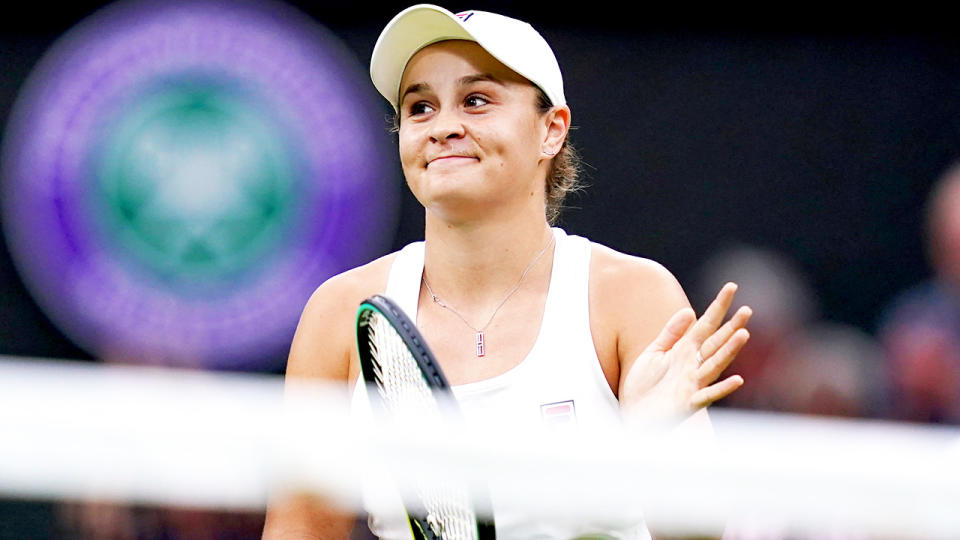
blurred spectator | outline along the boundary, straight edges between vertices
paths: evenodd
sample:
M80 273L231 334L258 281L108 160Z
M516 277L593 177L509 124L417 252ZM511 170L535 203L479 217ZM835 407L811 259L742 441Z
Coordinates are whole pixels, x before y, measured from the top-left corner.
M886 402L881 398L888 383L881 369L883 352L874 339L864 332L847 325L820 322L806 328L791 339L786 340L778 352L777 368L768 370L758 384L771 393L770 407L778 411L808 414L850 417L866 417L884 415Z
M699 300L706 301L709 291L727 281L735 281L739 284L738 301L751 306L755 312L750 324L751 339L729 370L743 375L746 384L724 401L723 405L785 412L841 416L874 416L880 413L886 381L881 370L883 351L868 334L850 326L819 321L817 315L817 300L802 272L783 256L775 252L743 246L718 252L704 265L697 289Z
M57 532L52 538L103 540L254 540L260 538L263 526L263 512L144 506L133 505L119 502L78 501L60 503L58 509Z
M781 355L780 350L785 342L806 325L813 315L815 300L801 273L785 259L774 253L750 247L742 246L718 252L708 260L701 270L701 275L696 288L696 298L702 308L710 298L710 288L732 280L739 284L737 302L752 306L754 314L749 325L751 338L730 369L744 377L745 385L723 401L724 405L747 408L769 409L774 396L759 382L766 378L765 371L777 369L775 358Z
M948 170L934 187L928 200L926 219L926 239L929 259L935 274L933 278L907 290L896 297L881 319L878 333L889 357L888 370L893 382L892 416L901 420L932 422L960 423L960 163Z

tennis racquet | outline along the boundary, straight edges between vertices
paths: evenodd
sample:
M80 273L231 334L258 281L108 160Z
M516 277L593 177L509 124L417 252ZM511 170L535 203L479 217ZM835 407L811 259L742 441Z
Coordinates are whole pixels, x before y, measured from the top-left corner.
M398 306L384 296L376 295L361 303L356 320L358 348L362 374L366 383L372 407L382 421L404 417L416 418L417 422L429 426L431 421L457 413L453 396L446 378L421 334ZM451 479L444 486L418 486L415 494L420 503L416 509L408 504L406 509L414 540L495 540L494 521L477 519L475 502L488 495L473 486Z

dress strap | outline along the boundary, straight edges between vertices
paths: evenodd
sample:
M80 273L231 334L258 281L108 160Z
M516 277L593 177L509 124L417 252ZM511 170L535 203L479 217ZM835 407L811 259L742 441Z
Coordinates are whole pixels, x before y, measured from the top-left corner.
M576 330L589 329L589 310L588 291L591 248L590 242L584 238L567 234L561 229L555 227L556 251L551 278L550 290L548 294L541 331L558 332L563 335L572 329Z
M409 244L398 253L392 265L388 278L385 295L399 305L404 312L412 321L416 321L417 311L419 299L420 283L423 273L425 246L423 241Z

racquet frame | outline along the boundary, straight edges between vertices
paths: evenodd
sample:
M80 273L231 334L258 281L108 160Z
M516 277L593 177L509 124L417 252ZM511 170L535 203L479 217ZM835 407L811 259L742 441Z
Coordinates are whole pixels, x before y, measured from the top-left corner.
M413 356L429 389L449 405L454 407L455 401L449 383L425 340L409 317L390 299L381 295L375 295L361 302L357 312L356 329L357 343L362 375L368 389L368 396L377 395L370 400L379 402L381 397L375 360L369 346L369 314L374 311L380 313L392 326ZM414 540L443 540L443 536L435 533L425 518L407 513ZM481 520L477 519L478 540L495 540L495 528L492 520Z

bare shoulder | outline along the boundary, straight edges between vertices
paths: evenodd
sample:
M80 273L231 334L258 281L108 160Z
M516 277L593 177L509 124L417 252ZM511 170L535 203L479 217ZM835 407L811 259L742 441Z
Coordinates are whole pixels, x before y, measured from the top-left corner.
M632 301L640 301L649 308L662 304L670 308L679 309L688 305L686 296L678 281L669 270L659 263L653 260L621 253L603 245L593 243L592 248L592 255L590 271L591 291L598 293L595 299L615 310L631 310L639 306L628 304Z
M347 271L330 278L318 287L308 300L301 316L291 348L287 366L287 377L318 378L348 381L358 372L352 365L354 353L354 320L358 306L365 298L382 292L385 288L388 274L396 253L391 253L362 266Z
M622 369L653 341L670 317L679 310L689 306L689 302L678 280L662 265L652 260L622 253L602 245L593 243L590 270L590 306L591 326L599 353L605 350L609 361L615 356Z

